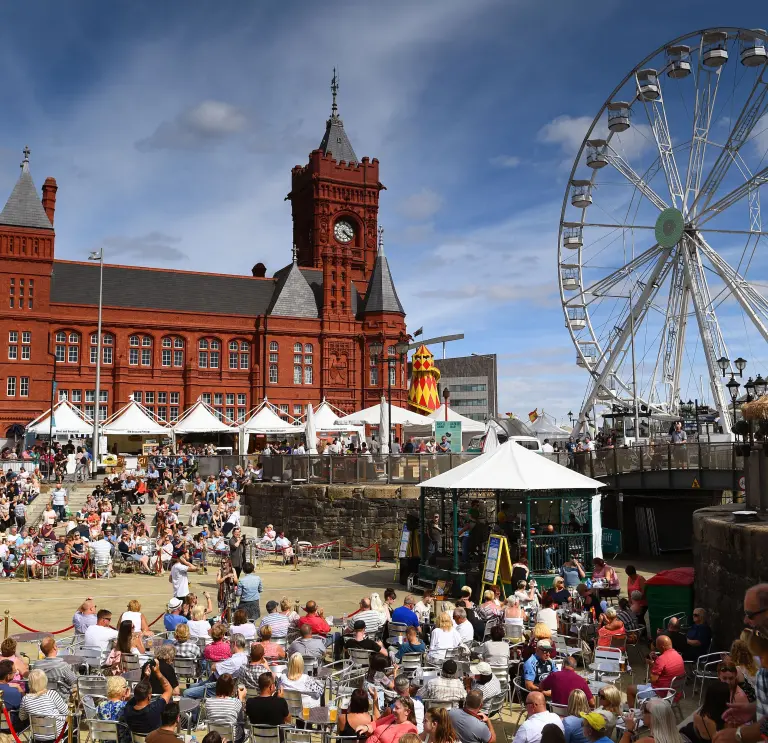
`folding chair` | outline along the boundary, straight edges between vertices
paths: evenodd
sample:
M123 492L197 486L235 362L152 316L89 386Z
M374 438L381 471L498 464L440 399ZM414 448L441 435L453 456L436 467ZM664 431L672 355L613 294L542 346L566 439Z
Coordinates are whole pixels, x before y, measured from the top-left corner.
M501 729L505 742L507 739L505 728L502 717L502 710L505 699L505 694L503 693L490 698L488 701L488 708L487 715L490 721L495 717L496 717L499 723L499 728Z
M208 732L218 732L223 740L233 743L236 739L235 725L219 724L209 722L211 721L206 721L206 728Z
M100 648L96 647L88 647L82 646L78 652L78 654L83 660L89 672L95 669L97 670L101 668L104 654Z
M312 739L312 732L309 730L301 729L291 726L281 726L281 730L283 743L311 743ZM301 715L299 715L299 719L301 719Z
M312 655L302 655L304 662L304 667L306 675L316 676L319 664L318 659Z
M723 652L716 652L714 653L709 653L699 656L695 664L693 672L693 689L692 693L695 697L697 684L700 680L701 684L699 691L699 702L701 702L701 698L703 694L703 690L706 680L717 679L717 667L723 660L727 653Z
M184 681L187 688L192 683L198 680L200 674L198 668L198 661L191 658L177 658L174 661L173 666L179 681Z
M251 732L251 743L280 743L280 727L258 724L251 724L250 728Z
M424 657L423 653L404 653L400 662L400 672L411 679L418 669L423 667Z
M301 692L295 690L283 689L283 696L288 705L289 711L292 717L298 720L302 720L302 697Z
M484 642L490 639L490 631L492 627L498 625L498 619L499 618L495 617L487 621L486 620L483 637L482 641Z
M55 740L57 737L57 724L61 723L66 724L66 717L60 716L46 716L30 715L31 740L34 741L44 738L48 740Z
M91 741L95 743L119 743L121 729L130 736L130 732L126 724L118 721L107 721L92 719L88 719L88 733Z
M424 699L423 701L425 712L431 709L439 708L448 710L458 708L458 702L447 701L427 699Z
M564 718L568 716L568 704L557 704L549 701L548 705L551 711L558 715L559 717Z
M505 639L513 644L517 644L524 641L523 626L516 624L504 623L505 635Z
M77 687L78 695L82 700L85 696L107 698L107 680L104 676L89 675L77 677Z
M371 657L374 653L374 651L368 650L361 648L349 648L347 652L353 664L358 667L369 667Z

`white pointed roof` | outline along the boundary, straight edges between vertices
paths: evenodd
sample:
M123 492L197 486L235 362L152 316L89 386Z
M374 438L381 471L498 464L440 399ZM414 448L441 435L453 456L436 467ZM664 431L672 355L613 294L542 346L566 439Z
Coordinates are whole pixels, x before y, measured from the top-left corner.
M598 488L604 487L603 483L584 476L514 442L509 440L492 451L478 456L466 463L421 483L418 487L454 489L505 490L520 491L563 490L585 490L594 492Z
M314 414L315 428L317 432L346 432L354 429L357 427L344 424L338 424L335 422L344 416L344 412L323 399L320 405L314 409Z
M82 413L67 400L62 398L54 407L53 434L77 436L90 436L93 432L93 420ZM38 435L49 435L51 427L50 414L50 409L32 421L26 428L26 432Z
M124 407L117 411L103 423L101 429L104 434L120 435L165 435L169 436L172 432L170 428L156 420L152 413L132 398Z
M216 433L220 432L235 433L239 430L236 426L230 425L219 419L214 410L201 399L198 399L196 403L184 412L181 417L171 424L171 427L176 434L201 433Z
M282 419L272 404L265 399L255 410L253 414L242 426L242 430L246 433L275 434L303 433L304 429L304 424L296 425Z
M462 415L449 406L448 409L448 421L460 421L462 425L462 434L467 433L480 433L485 432L486 428L483 422L477 421ZM428 417L434 421L445 421L445 404L443 403L436 410L431 413Z
M433 420L430 418L392 404L391 409L391 418L390 425L419 426L432 426ZM337 423L344 424L359 425L366 424L379 426L381 415L380 407L381 403L373 406L337 419Z
M565 439L569 437L570 433L564 429L556 425L555 419L548 414L542 412L535 422L529 425L535 436L542 441L546 438L551 438Z

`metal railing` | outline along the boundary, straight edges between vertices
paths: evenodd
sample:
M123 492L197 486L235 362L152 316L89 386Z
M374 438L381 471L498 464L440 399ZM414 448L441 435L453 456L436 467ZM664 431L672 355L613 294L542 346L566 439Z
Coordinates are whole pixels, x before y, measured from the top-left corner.
M197 458L198 473L204 478L210 475L218 476L226 467L233 471L238 464L246 471L249 465L261 463L263 470L262 481L301 484L418 484L471 460L478 454L454 453L450 454L350 455L271 455L251 454L246 456L222 455ZM744 461L737 444L696 442L680 445L662 443L629 447L610 448L570 455L564 451L541 455L590 477L598 478L637 472L668 471L685 469L702 470L743 471Z
M532 572L540 573L558 569L574 555L578 555L580 560L585 564L591 564L592 552L592 535L580 533L567 534L537 535L531 536L530 541L529 565Z

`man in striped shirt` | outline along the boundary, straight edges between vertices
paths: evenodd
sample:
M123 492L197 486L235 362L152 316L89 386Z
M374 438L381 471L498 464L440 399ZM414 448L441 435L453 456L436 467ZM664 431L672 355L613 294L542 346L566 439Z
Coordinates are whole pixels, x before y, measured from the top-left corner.
M260 620L259 629L267 625L272 629L272 638L281 638L287 636L289 627L289 617L277 611L279 606L277 602L273 600L266 603L266 608L268 613Z
M371 609L371 603L369 598L366 597L360 600L360 609L352 614L349 618L347 624L351 631L355 622L361 620L365 622L366 628L366 634L371 634L377 632L380 628L382 624L382 619L379 613Z
M44 671L48 680L48 688L58 691L64 700L68 700L77 681L77 677L68 663L58 657L58 649L54 638L50 636L43 638L39 648L46 658L35 662L35 668Z

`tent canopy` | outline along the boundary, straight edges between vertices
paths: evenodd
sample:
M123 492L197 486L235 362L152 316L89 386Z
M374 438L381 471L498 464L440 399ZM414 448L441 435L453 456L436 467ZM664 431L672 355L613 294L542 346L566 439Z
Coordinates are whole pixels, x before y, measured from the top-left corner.
M593 492L598 488L604 487L603 483L584 476L521 446L510 439L495 449L444 473L419 484L420 488L470 489L493 490L533 491L564 490L584 490Z
M304 432L304 424L293 424L288 421L283 420L277 412L274 406L265 399L255 410L242 426L243 432L249 434L274 434L278 435L299 434Z
M323 399L320 405L314 411L315 428L318 433L327 432L359 432L359 427L348 424L335 422L345 415L344 412L330 404L327 400Z
M76 436L80 437L91 436L93 432L93 421L82 413L66 399L62 399L54 407L53 434ZM48 435L51 430L50 409L32 421L26 428L26 432L38 435Z
M175 434L206 433L238 433L238 427L230 425L219 419L214 410L201 399L198 399L196 403L182 414L171 426Z
M346 425L358 426L366 424L379 426L381 415L381 403L337 419L335 423ZM392 404L391 409L391 415L390 426L396 425L411 426L432 426L433 420L430 418Z
M449 406L448 409L448 421L460 421L462 425L462 434L467 433L483 433L486 429L485 422L477 421L462 415ZM443 403L427 417L435 421L445 421L445 403Z
M567 439L570 435L570 433L557 425L553 417L543 412L530 427L536 437L541 441L545 439Z
M117 411L104 422L101 427L102 433L106 435L161 435L170 436L172 432L171 428L157 421L153 414L132 398L126 405Z

